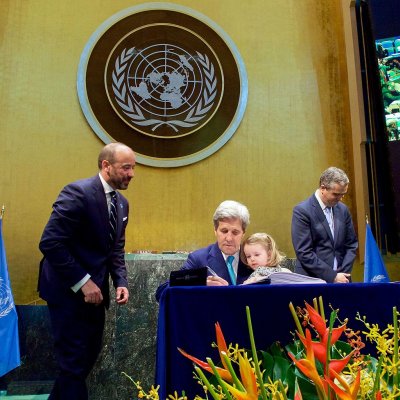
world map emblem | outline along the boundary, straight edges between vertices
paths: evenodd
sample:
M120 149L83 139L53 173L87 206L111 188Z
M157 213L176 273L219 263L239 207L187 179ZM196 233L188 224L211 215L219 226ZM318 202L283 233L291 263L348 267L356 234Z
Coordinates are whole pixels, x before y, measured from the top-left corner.
M222 89L218 82L214 65L206 54L197 53L193 56L181 47L169 44L155 44L139 50L132 48L123 50L116 60L110 76L112 83L112 91L108 95L110 101L114 106L116 112L131 126L140 130L143 134L163 138L175 137L189 134L206 122L212 115L222 96ZM222 70L218 75L222 77Z
M162 167L174 167L186 165L202 160L219 150L234 134L243 116L247 100L247 75L239 53L231 40L213 21L193 10L167 3L148 3L121 11L103 23L91 37L82 54L78 71L77 89L82 110L90 126L103 142L119 141L129 145L136 152L138 162L148 165Z
M5 316L9 314L14 307L14 304L12 295L10 287L6 285L4 279L0 278L0 318Z

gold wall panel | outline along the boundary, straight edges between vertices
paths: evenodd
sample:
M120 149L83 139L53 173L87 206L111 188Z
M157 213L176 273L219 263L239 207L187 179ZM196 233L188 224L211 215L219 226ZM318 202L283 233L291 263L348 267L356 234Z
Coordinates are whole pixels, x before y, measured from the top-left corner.
M135 178L126 194L131 206L131 217L127 232L126 250L192 250L212 242L214 238L211 219L214 209L224 199L234 199L247 204L251 214L251 223L247 232L266 231L273 235L282 250L289 256L294 255L290 237L291 210L296 203L310 195L317 187L320 172L331 165L346 169L352 179L352 155L347 76L341 3L337 1L306 0L298 1L253 0L248 2L236 0L181 0L179 4L192 8L214 20L234 41L246 65L249 85L249 97L243 120L233 138L219 151L201 162L180 168L164 169L138 165ZM17 304L26 303L37 299L36 284L40 253L37 245L51 211L51 206L62 187L69 182L97 173L96 158L103 144L89 127L79 105L76 89L77 69L81 53L88 39L101 23L118 11L142 3L134 0L103 1L99 0L71 0L67 2L48 0L1 0L0 5L0 111L0 203L6 206L3 230L14 297ZM352 185L345 201L352 209Z

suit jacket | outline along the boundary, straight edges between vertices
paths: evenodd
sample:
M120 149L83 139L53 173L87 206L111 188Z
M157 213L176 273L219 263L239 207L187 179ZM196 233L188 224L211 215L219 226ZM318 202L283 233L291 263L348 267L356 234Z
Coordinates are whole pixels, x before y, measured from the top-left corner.
M95 283L101 288L105 305L108 306L109 298L109 274L115 287L128 287L124 256L125 230L128 220L129 206L126 199L117 192L117 231L114 243L110 243L109 236L109 216L106 197L100 178L96 176L69 184L62 190L53 206L53 210L42 236L39 247L44 256L39 275L38 289L41 297L48 302L57 303L63 303L69 300L84 299L81 291L74 293L71 288L88 274Z
M338 272L351 273L352 267L356 254L358 244L351 216L348 209L344 204L340 202L333 207L334 227L334 239L327 220L314 194L310 197L293 208L291 232L293 245L297 258L295 272L305 275L313 276L323 279L329 283L333 282ZM337 260L337 271L333 271L334 260L335 256Z
M213 244L190 253L181 270L198 268L206 266L210 268L220 277L226 280L231 286L232 284L227 267L227 266L221 251L216 243ZM237 284L243 283L253 271L252 269L247 266L239 259L237 275ZM160 285L156 292L156 298L158 302L162 293L168 285L168 282L163 283L165 284ZM208 275L213 275L209 270Z

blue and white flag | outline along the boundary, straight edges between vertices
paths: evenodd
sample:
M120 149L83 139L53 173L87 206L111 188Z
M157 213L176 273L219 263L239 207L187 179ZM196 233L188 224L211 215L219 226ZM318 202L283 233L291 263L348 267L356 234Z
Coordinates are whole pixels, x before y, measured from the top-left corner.
M365 258L364 273L364 283L375 283L390 282L390 280L385 266L379 249L377 245L368 222L366 226Z
M0 215L0 377L20 365L20 354L18 328L18 318L12 294L9 278L4 243L2 233L2 224L3 220Z

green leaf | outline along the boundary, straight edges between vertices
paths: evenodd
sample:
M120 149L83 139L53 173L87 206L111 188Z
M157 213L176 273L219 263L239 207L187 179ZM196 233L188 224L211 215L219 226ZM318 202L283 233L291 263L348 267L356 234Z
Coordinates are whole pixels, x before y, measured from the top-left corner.
M351 346L346 342L341 341L337 341L332 348L331 360L332 359L340 359L346 356L353 350Z
M286 381L287 372L290 367L292 363L287 359L282 357L275 357L274 360L275 360L272 379L274 381L279 380Z
M271 377L273 373L274 365L274 357L269 353L265 351L261 351L260 354L260 358L262 362L261 365L261 369L265 371L264 374L264 382L267 382L267 377Z
M291 352L297 358L305 358L306 356L303 344L298 340L297 340L285 346L285 349L287 353Z
M273 356L281 356L282 358L282 355L286 354L280 343L281 342L276 341L269 347L268 352Z

